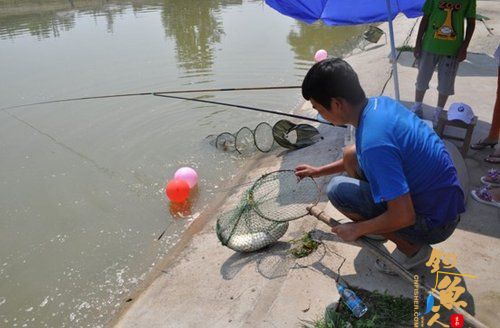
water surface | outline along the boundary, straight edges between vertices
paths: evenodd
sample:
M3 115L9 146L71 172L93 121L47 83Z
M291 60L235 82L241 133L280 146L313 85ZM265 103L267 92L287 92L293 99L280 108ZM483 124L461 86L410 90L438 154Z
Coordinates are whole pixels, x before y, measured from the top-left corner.
M246 125L253 129L260 121L276 122L280 117L241 111L233 108L147 96L41 105L0 111L0 327L99 327L109 321L128 297L175 243L188 224L200 216L247 159L217 151L206 142L205 136L226 131L233 132ZM25 1L0 0L0 107L61 98L130 92L207 88L290 85L299 85L317 49L324 48L337 55L346 54L355 46L362 28L330 28L319 25L306 25L280 15L259 1L218 0L112 1ZM291 112L303 101L298 90L191 94L185 95ZM200 176L199 190L188 206L172 207L164 196L164 185L177 169L185 164L196 168ZM154 241L165 228L167 234L159 241Z

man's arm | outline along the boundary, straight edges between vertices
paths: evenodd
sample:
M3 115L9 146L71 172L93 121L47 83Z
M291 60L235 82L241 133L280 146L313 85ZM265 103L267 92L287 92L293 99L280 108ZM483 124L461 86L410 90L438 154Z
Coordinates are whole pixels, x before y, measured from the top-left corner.
M416 39L416 43L414 51L414 54L415 58L419 58L421 54L422 47L422 43L425 32L427 29L429 21L429 17L428 15L424 15L420 23L417 36Z
M364 221L360 221L355 223L351 223L343 224L333 228L332 231L341 237L344 241L353 241L364 235L371 234L382 234L396 231L405 227L412 226L415 222L415 213L412 201L409 193L408 193L388 202L388 210L379 216L375 218Z
M476 20L475 17L471 17L466 19L467 23L466 32L465 38L460 48L457 56L457 60L460 62L466 59L467 51L468 47L475 29Z
M310 177L317 177L336 174L345 171L343 158L332 163L319 167L315 167L308 165L300 165L295 168L296 174L299 178Z

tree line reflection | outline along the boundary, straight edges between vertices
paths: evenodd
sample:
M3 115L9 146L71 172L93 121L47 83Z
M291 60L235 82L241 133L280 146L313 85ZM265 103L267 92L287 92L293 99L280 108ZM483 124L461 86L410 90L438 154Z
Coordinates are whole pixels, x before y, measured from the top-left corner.
M220 44L224 34L223 17L223 9L232 6L242 6L244 0L149 0L137 1L75 0L18 0L14 2L7 0L0 0L0 39L14 39L19 36L28 34L40 39L60 37L63 32L74 29L79 15L89 15L95 18L100 17L105 17L108 32L113 34L113 25L117 16L126 14L130 11L135 14L145 11L154 10L161 12L161 17L166 36L174 41L177 61L182 68L188 72L195 72L199 75L210 71L214 62L214 54L217 44ZM364 27L339 27L333 28L318 24L308 25L304 23L297 22L289 33L287 40L295 54L297 60L310 63L317 49L326 48L331 55L340 56L355 47Z

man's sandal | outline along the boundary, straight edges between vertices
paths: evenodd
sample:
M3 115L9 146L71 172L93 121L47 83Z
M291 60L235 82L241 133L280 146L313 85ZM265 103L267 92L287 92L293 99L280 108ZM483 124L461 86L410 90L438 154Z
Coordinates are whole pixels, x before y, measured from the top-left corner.
M500 155L490 155L484 159L484 161L492 164L500 164Z
M487 147L489 147L493 148L499 142L484 142L483 140L479 140L478 142L470 146L471 149L477 150L481 150Z
M429 245L424 245L416 254L411 257L406 256L406 255L397 249L396 249L391 253L391 257L392 257L398 262L407 270L414 268L426 262L429 258L432 252L432 247ZM397 275L397 272L393 271L384 261L380 259L376 259L375 265L380 272L390 275Z

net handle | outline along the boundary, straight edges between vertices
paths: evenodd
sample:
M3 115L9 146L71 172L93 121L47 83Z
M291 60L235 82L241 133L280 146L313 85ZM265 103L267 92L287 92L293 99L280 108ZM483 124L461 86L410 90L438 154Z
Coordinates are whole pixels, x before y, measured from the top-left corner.
M361 236L355 243L363 247L366 247L372 254L381 259L389 266L393 269L413 286L414 284L414 276L398 262L387 253L378 248L376 244L364 236ZM339 226L341 223L325 214L318 206L309 206L307 209L310 214L331 227ZM465 321L474 327L481 328L486 328L486 326L460 307L453 305L453 310L457 313L463 315ZM426 285L421 283L419 278L419 288L429 294L431 294L440 301L439 294Z

